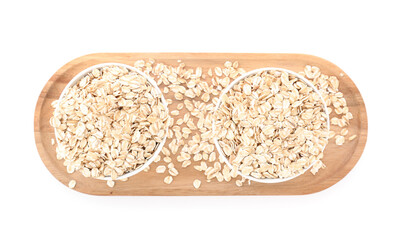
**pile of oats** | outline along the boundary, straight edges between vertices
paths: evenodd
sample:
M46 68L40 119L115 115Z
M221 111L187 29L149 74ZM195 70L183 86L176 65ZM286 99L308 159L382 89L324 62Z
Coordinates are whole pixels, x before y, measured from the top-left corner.
M163 91L168 103L173 123L167 134L168 139L165 146L162 150L161 156L155 160L156 173L164 174L164 183L171 184L174 178L178 176L180 171L188 167L192 167L197 170L204 173L207 183L215 179L220 182L225 181L229 182L232 178L236 178L238 174L230 171L229 167L225 165L223 159L219 157L213 141L212 118L221 90L228 86L230 82L246 72L244 69L240 68L238 62L231 62L227 61L222 68L218 67L204 71L201 67L191 68L187 68L184 63L179 63L176 67L161 63L157 63L152 59L146 62L142 60L135 62L134 66L154 78L159 86ZM201 181L198 180L192 184L196 188L201 187ZM207 84L206 78L210 79L212 84ZM241 183L246 179L240 179Z
M55 130L57 143L57 159L63 159L68 173L79 171L86 177L100 178L111 177L107 184L111 187L115 186L113 180L124 174L136 169L143 165L153 154L167 134L169 118L167 109L162 103L161 96L151 84L141 75L124 67L110 66L94 70L69 89L65 95L60 101L56 101L52 104L55 109L50 121Z
M338 126L334 131L330 131L330 138L334 137L336 145L343 145L345 142L345 137L349 132L347 128L349 125L351 119L353 119L353 115L349 110L346 100L343 95L343 93L339 91L339 81L337 77L333 76L329 76L322 73L318 67L311 66L307 65L304 70L301 74L305 77L310 80L319 91L323 98L328 108L329 114L333 116L330 120L332 126ZM356 138L356 134L349 137L349 142Z
M170 175L166 170L166 165L172 163L177 165L181 164L181 169L191 166L195 169L204 173L206 182L211 182L214 178L219 182L225 181L227 182L234 181L237 186L242 186L246 179L238 175L238 171L229 167L219 155L213 145L212 122L213 110L217 103L221 91L229 85L232 81L247 72L239 67L239 63L227 61L223 66L205 70L199 67L187 68L185 64L178 60L178 67L155 62L152 58L147 61L141 60L135 62L135 67L139 68L157 80L159 86L161 87L170 106L175 111L173 126L168 134L169 138L160 156L155 162L157 173L166 174L164 183L171 184L174 176ZM306 66L303 72L299 73L313 82L325 100L328 107L332 106L332 102L328 102L325 92L339 96L343 94L338 90L339 82L335 81L336 77L323 75L317 67ZM346 106L345 100L341 99L341 107L347 119L344 123L346 128L353 117ZM318 170L326 167L321 160L317 160L311 169L312 174L316 174ZM329 137L336 135L346 134L346 130L338 129L334 126L334 131L330 131ZM330 114L335 118L335 111L331 112L329 107ZM356 135L349 137L349 141L355 139ZM330 81L336 85L330 88ZM321 159L322 154L318 154L317 159ZM315 83L320 78L320 84ZM249 92L248 86L245 91ZM336 142L341 143L341 139Z
M302 173L314 163L323 158L323 151L328 142L328 117L325 112L323 101L317 92L296 76L283 71L272 70L263 71L247 77L237 83L225 94L221 96L222 101L216 112L216 135L219 144L232 167L232 171L239 171L244 175L259 179L268 178L289 178Z
M222 144L228 145L224 148L234 159L235 153L239 153L237 161L242 158L238 167L230 168L216 150L213 140L212 122L216 105L221 92L225 88L234 80L247 71L239 67L239 63L227 61L222 66L206 69L199 67L188 68L181 60L174 66L156 62L152 59L135 61L134 66L156 80L169 105L171 119L161 108L160 118L163 126L169 126L168 132L163 130L158 138L151 134L147 124L138 124L151 135L146 141L154 140L156 145L165 133L168 138L160 154L151 166L165 184L174 184L174 178L179 177L179 173L190 167L203 173L204 179L197 177L187 183L195 188L202 188L202 182L219 181L233 182L238 186L242 186L246 179L238 174L240 166L243 173L250 170L247 164L259 170L249 172L250 176L261 177L287 177L304 168L315 159L317 160L310 171L314 174L326 165L320 160L323 156L321 149L327 143L324 133L315 135L316 131L324 132L324 124L318 125L326 117L319 106L313 106L316 102L314 92L301 84L295 84L296 80L291 76L285 77L279 88L271 86L270 92L279 91L279 96L260 95L265 98L272 99L258 106L261 111L260 115L267 114L266 108L273 108L271 119L263 119L269 123L274 122L272 131L271 127L264 127L261 134L248 129L258 129L237 116L244 110L237 107L236 112L231 112L242 129L236 128L233 120L227 121L227 126L221 125L228 131ZM325 100L331 117L331 130L328 137L333 137L338 145L345 144L349 125L352 118L343 95L339 90L339 82L336 77L324 75L318 67L306 66L301 74L313 83ZM116 149L113 142L114 155L106 148L113 160L102 158L97 161L88 161L66 160L67 171L80 170L85 176L97 176L97 171L90 167L99 166L99 178L106 168L115 170L126 151L120 152L125 145L122 140ZM66 135L73 136L77 125L77 119L68 123L59 116L52 119L53 125L57 127L59 142L64 142L57 157L67 156L66 151L73 152L75 147L68 149L69 141L63 140ZM256 146L252 155L242 157L245 152L232 146L238 146L242 143ZM294 83L299 95L291 96L281 91L287 88L286 84ZM254 82L250 82L242 89L245 99L252 95ZM248 112L246 116L257 123L259 117ZM258 146L257 142L264 144L272 151L268 153ZM295 142L301 142L305 139L303 147L288 147ZM303 111L296 122L293 113ZM133 139L135 131L124 135L129 143L129 134ZM113 127L124 126L117 118ZM294 130L299 121L304 121L298 131ZM109 181L107 185L112 188L115 182ZM290 113L289 121L283 112ZM242 135L234 134L242 131L247 133ZM356 135L352 135L348 140L356 139ZM280 109L292 109L281 112L275 108ZM284 168L276 168L281 162ZM94 137L103 143L104 140L97 138L94 132ZM309 91L314 97L306 96ZM88 80L94 77L93 72ZM281 145L281 149L273 147ZM249 149L245 148L247 155ZM262 139L268 140L262 143ZM245 142L235 142L240 140ZM132 158L127 159L132 162ZM149 167L143 171L148 171Z

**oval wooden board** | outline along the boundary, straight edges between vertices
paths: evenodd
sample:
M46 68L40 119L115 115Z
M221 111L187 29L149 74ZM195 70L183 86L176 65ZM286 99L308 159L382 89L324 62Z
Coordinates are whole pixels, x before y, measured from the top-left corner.
M295 195L315 193L334 185L348 174L358 161L364 149L367 137L367 116L365 106L359 91L353 82L340 68L328 61L314 56L299 54L259 54L237 53L97 53L80 57L68 63L58 70L45 85L37 101L34 119L34 126L36 145L41 158L48 169L59 181L65 185L72 179L78 181L75 190L85 193L96 195ZM161 163L152 163L150 172L142 172L132 177L126 182L117 181L114 188L107 187L106 181L83 177L79 172L68 174L61 160L56 160L55 146L51 146L51 139L55 137L53 130L49 123L52 112L51 102L57 99L65 86L76 74L88 67L99 63L116 62L131 65L137 60L152 58L159 62L176 66L181 59L188 67L200 66L206 69L223 65L226 60L239 61L241 67L248 71L264 67L276 67L285 68L297 72L302 71L305 65L313 65L319 67L324 74L337 76L340 81L340 91L344 93L350 110L354 116L349 128L349 136L356 134L356 139L341 146L336 146L332 139L324 152L324 162L327 167L314 176L309 171L299 177L283 183L267 184L253 182L249 186L246 181L242 187L236 187L235 181L218 183L216 179L207 184L204 174L197 171L191 166L184 169L180 169L180 164L176 164L180 173L169 186L163 183L164 174L155 174L155 167ZM192 183L194 179L202 180L201 188L194 190ZM171 105L170 109L175 108L177 101Z

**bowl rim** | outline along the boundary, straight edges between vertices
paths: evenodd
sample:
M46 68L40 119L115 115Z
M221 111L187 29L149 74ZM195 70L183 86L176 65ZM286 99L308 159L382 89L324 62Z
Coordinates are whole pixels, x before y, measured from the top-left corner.
M314 86L312 82L311 82L303 76L295 72L284 68L270 67L263 67L265 68L260 68L249 71L242 75L237 78L226 87L221 93L218 100L215 108L214 113L217 111L221 104L222 100L222 96L226 94L230 90L240 81L250 76L261 72L274 70L275 71L279 71L286 72L295 76L304 82L310 87L318 94L320 99L323 104L324 111L327 117L326 121L327 125L327 131L330 132L330 119L327 107L327 105L318 89ZM277 178L273 179L269 178L260 179L253 177L249 175L245 175L238 169L237 174L249 180L262 183L278 183L288 181L293 179L303 174L311 168L318 160L315 160L306 168L299 173L293 176L286 178ZM230 169L234 169L232 165L228 160L218 142L218 138L215 135L215 118L213 118L212 126L212 130L214 137L214 143L218 152L221 156L226 164L228 165ZM327 145L327 144L323 147L323 152Z
M94 69L99 69L105 67L110 67L115 66L124 67L131 71L138 73L142 76L155 88L157 93L160 94L162 103L168 113L169 112L168 107L167 101L166 101L162 92L153 78L147 74L132 66L126 64L109 62L111 63L103 63L94 65L87 68L83 70L73 77L65 87L61 93L56 106L56 110L58 108L62 99L63 99L70 88L75 85L85 76L90 73ZM126 173L116 178L115 180L120 180L124 178L128 178L137 174L142 171L146 168L154 161L161 151L167 139L167 135L166 135L156 149L152 156L140 167L132 171ZM106 177L100 177L95 179L104 180L113 180L110 176ZM57 145L59 143L57 136L56 138ZM168 131L168 125L166 125L166 131ZM55 134L57 129L54 129Z

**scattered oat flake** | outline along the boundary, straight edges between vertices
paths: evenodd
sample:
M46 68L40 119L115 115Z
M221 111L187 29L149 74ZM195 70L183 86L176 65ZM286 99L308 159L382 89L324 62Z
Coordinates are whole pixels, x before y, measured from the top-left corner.
M183 109L184 105L183 103L179 103L177 106L177 110L179 110Z
M238 187L241 187L243 184L241 180L236 180L236 182L235 182Z
M163 161L167 163L171 163L172 161L172 159L171 158L166 156L166 157L163 158Z
M201 181L197 179L196 178L193 182L193 185L195 189L198 189L200 187L201 183Z
M343 145L345 141L345 140L344 136L339 135L338 134L335 138L336 145Z
M216 67L215 70L216 75L220 77L221 75L222 77L222 69L220 67Z
M68 187L72 189L75 188L76 184L76 181L74 180L70 180L68 186Z
M179 173L177 169L175 168L170 168L168 171L171 176L177 176Z
M357 138L357 135L353 135L349 137L349 141L351 141Z
M166 166L162 165L158 166L156 169L156 173L164 173L166 170Z
M173 180L173 177L171 176L166 176L164 179L164 183L169 184L171 184Z
M213 75L212 69L209 69L207 73L208 73L208 76L212 77Z
M116 183L112 180L107 180L107 185L111 188L113 188L115 184Z

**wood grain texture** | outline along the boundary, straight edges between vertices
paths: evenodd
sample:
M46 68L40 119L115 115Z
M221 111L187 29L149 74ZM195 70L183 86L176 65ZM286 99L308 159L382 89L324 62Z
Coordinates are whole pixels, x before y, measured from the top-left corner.
M46 84L37 101L34 118L34 127L36 146L43 162L51 173L62 183L67 186L70 179L75 179L77 183L75 190L88 194L99 195L297 195L315 193L330 187L346 176L358 161L364 149L367 138L367 116L365 106L359 91L353 82L339 67L328 61L314 56L299 54L259 54L237 53L97 53L80 57L68 63L59 69ZM169 186L163 183L164 174L155 174L155 169L160 163L153 163L149 172L142 172L132 177L126 182L116 182L115 188L109 188L104 181L84 177L79 173L68 174L61 161L56 159L55 146L51 146L51 139L55 138L53 130L49 123L52 112L51 102L57 99L65 86L76 74L88 67L97 64L109 62L114 62L132 65L137 59L153 58L158 62L162 62L166 64L177 65L177 60L182 60L189 67L201 66L206 69L217 66L222 66L226 60L239 61L241 67L248 71L264 67L277 67L284 68L298 72L303 70L304 66L309 64L319 67L324 74L337 76L340 81L340 91L344 93L350 110L354 116L349 129L349 136L356 134L358 138L342 146L336 146L331 139L324 152L324 162L327 167L314 176L308 172L292 180L283 183L267 184L253 182L249 186L246 181L242 187L236 187L235 181L218 183L215 178L211 183L206 183L203 173L194 170L192 166L185 169L177 167L180 173ZM202 180L201 188L195 190L191 184L195 178ZM173 109L178 104L174 102L169 108Z

